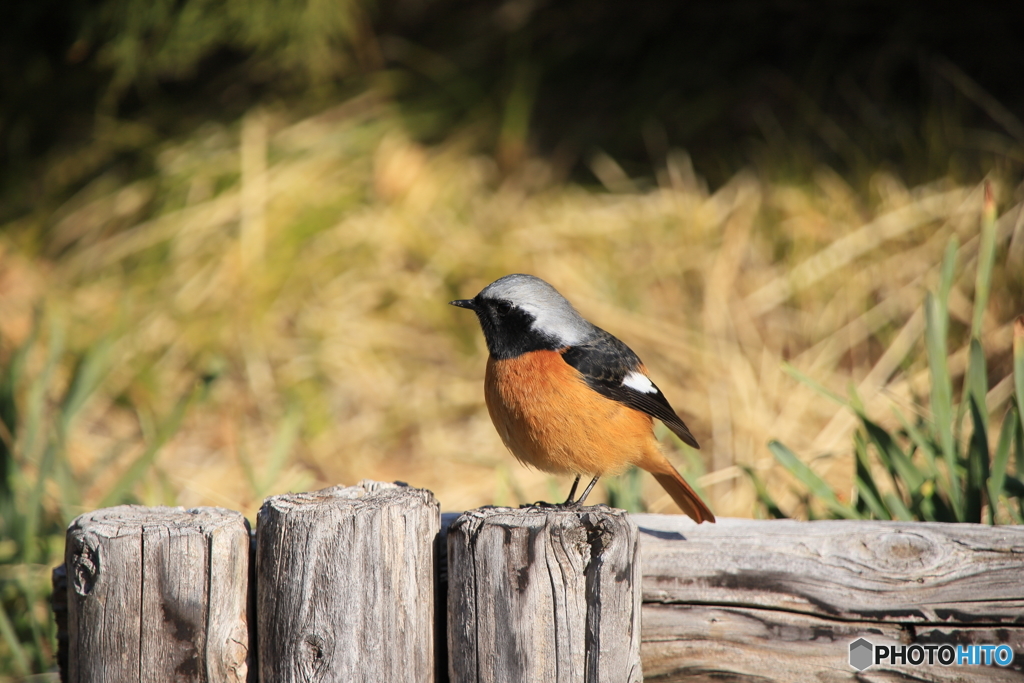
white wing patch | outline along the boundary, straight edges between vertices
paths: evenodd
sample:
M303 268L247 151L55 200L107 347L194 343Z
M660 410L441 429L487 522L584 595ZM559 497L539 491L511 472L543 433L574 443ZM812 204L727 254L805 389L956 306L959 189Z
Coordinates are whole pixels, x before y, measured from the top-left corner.
M646 376L639 372L633 371L626 375L621 382L622 385L643 393L653 394L659 391L655 386Z

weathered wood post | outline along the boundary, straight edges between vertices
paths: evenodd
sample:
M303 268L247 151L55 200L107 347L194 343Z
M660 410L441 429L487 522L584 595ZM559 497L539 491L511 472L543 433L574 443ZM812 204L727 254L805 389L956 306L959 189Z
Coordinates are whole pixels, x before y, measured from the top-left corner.
M431 492L402 485L365 481L356 486L270 497L260 510L257 527L257 610L259 621L259 679L267 683L298 681L433 681L435 676L434 598L435 584L435 543L440 523L439 504Z
M529 681L607 683L641 682L640 655L641 570L637 527L624 511L596 505L575 511L538 507L518 509L484 508L464 513L448 531L448 606L449 670L452 683L480 683Z
M68 528L65 559L68 577L68 667L64 679L67 683L149 681L223 681L243 683L247 680L249 651L249 578L250 540L248 523L240 513L219 508L183 508L120 506L80 515Z

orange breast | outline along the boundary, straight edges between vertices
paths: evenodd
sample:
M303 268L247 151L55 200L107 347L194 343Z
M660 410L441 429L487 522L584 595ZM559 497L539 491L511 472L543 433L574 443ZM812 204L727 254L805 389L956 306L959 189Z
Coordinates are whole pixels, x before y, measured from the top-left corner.
M535 351L507 360L488 360L485 384L485 398L492 421L506 446L520 461L548 472L599 475L613 473L654 453L660 453L653 435L651 417L606 398L588 387L580 374L553 351Z

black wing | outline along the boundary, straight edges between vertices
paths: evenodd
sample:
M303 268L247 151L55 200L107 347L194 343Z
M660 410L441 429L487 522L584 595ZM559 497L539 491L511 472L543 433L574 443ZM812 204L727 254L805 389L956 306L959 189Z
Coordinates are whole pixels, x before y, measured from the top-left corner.
M644 392L622 383L631 372L641 373L642 362L628 346L617 338L597 327L598 336L589 342L571 347L562 352L563 359L582 374L587 384L598 393L629 407L643 412L661 420L684 442L695 448L700 447L685 424L674 411L660 390L651 382L652 391Z

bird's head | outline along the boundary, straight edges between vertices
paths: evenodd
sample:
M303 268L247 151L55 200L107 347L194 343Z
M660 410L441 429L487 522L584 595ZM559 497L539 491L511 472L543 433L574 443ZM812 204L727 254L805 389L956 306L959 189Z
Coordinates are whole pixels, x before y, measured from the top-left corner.
M537 277L524 274L511 274L503 277L490 284L472 299L451 301L452 305L472 310L477 314L491 355L498 359L512 358L528 351L561 349L583 343L593 336L595 330L554 287Z

